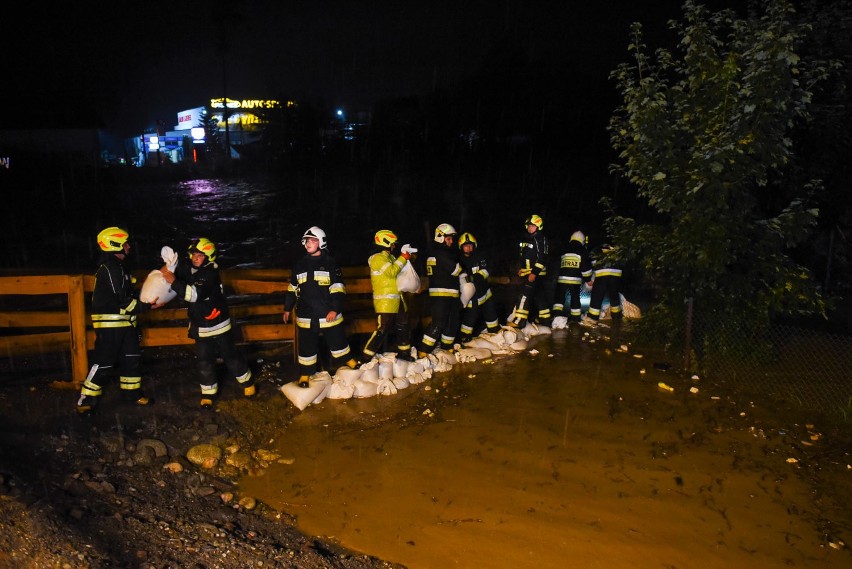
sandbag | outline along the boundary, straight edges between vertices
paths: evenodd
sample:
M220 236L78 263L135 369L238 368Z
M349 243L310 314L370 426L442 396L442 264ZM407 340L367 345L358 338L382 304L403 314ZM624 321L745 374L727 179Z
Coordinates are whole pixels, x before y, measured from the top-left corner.
M400 271L397 276L397 287L400 292L416 293L420 290L421 284L419 276L413 266L411 262L407 262Z
M510 345L518 340L519 335L517 330L512 328L504 328L502 331L503 338L505 344Z
M377 387L377 391L378 395L396 395L398 391L397 387L394 383L393 378L387 379L380 378Z
M322 372L311 377L309 381L309 387L305 388L298 387L298 382L291 382L282 386L280 390L299 410L303 410L312 403L320 401L324 398L326 390L330 388L330 377L327 372Z
M518 340L510 345L510 348L515 351L525 351L528 346L528 342L525 338L524 339Z
M373 383L377 383L379 379L379 365L377 360L372 360L372 361L362 365L361 367L362 373L360 377L361 380Z
M552 325L552 330L564 329L568 327L568 318L564 316L558 316L553 318Z
M410 386L410 382L405 375L401 377L394 377L392 381L397 390L405 389Z
M467 306L467 305L475 295L476 289L475 284L471 282L465 282L460 284L460 298L462 306Z
M393 363L393 377L395 378L402 377L406 377L408 369L410 365L410 362L406 360L396 359Z
M333 378L333 381L327 395L328 399L348 399L353 397L355 392L355 386L354 382L361 376L363 370L357 369L351 369L344 366L337 370Z
M379 358L379 363L378 367L379 371L379 379L393 379L394 375L393 368L394 363L396 360L396 353L391 355L384 355Z
M477 337L464 344L467 348L480 349L485 349L490 350L498 348L498 345L494 343L483 337Z
M486 348L464 348L457 351L456 354L458 361L473 361L490 358L492 354L491 350Z
M164 275L158 270L153 270L148 274L140 292L140 301L147 303L151 303L156 299L158 304L164 304L169 302L175 298L178 293L171 289L171 285L166 281Z
M353 397L358 398L364 398L373 397L378 394L378 379L376 375L376 381L367 381L363 375L353 382L354 388Z

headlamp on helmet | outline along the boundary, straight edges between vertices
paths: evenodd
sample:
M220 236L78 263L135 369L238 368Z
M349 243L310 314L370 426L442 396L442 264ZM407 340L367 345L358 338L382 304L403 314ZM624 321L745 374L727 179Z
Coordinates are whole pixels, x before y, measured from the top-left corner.
M475 248L477 245L477 241L474 235L468 232L464 232L459 238L458 242L459 250L464 245L468 243L472 244Z
M97 237L98 244L101 250L107 252L123 252L123 247L130 237L129 232L121 228L113 226L105 229L100 232Z
M381 247L389 248L397 242L398 238L392 231L383 229L377 232L374 237L375 244Z
M543 229L543 219L538 215L534 214L530 216L525 220L525 228L530 225L534 225L539 231Z
M199 238L199 239L191 243L188 249L189 256L192 257L193 253L199 252L205 255L209 262L214 262L216 258L216 252L217 250L215 244L207 238Z
M444 243L446 237L454 237L457 233L455 229L452 225L445 223L441 223L435 230L434 241L438 243Z
M327 243L326 234L323 230L316 226L312 226L304 233L302 237L301 243L304 247L308 238L316 238L319 242L319 249L327 249Z

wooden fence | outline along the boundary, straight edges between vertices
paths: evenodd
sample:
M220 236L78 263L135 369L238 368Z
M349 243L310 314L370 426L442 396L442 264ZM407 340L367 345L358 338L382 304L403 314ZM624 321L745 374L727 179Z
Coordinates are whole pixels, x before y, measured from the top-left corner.
M94 347L95 334L90 321L90 304L95 278L89 275L0 276L0 357L13 357L29 354L70 350L72 383L83 382L89 370L87 351ZM296 337L294 323L284 324L281 318L290 272L286 270L264 269L234 269L222 271L222 278L235 326L241 343L266 342L293 342ZM139 326L143 347L186 345L195 342L187 336L188 321L186 303L175 300L165 307L139 315ZM367 266L343 269L347 295L344 316L348 334L368 333L374 330L376 321L372 306L372 290ZM412 326L422 325L426 317L421 305L424 294L411 295ZM134 274L139 284L143 283L148 271Z

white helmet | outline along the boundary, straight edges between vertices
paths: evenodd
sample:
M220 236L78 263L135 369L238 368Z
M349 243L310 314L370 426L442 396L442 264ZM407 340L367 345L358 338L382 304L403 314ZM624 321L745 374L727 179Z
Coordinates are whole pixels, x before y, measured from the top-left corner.
M583 232L581 231L576 231L570 236L570 241L577 241L581 243L582 244L586 244L586 238Z
M326 233L323 230L316 226L312 226L306 231L302 237L301 244L304 246L306 242L307 238L316 238L319 242L319 249L326 249L327 245Z
M444 243L445 237L449 236L454 237L457 233L456 229L452 225L445 223L441 223L435 230L434 241L438 243Z

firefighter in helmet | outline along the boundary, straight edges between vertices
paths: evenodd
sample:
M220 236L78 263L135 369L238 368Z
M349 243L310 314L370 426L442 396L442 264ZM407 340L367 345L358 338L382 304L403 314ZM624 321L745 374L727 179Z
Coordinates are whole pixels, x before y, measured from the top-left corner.
M557 282L556 300L553 307L555 316L563 315L566 293L570 295L570 320L574 322L580 322L582 309L580 295L582 285L592 280L592 267L589 253L586 247L587 238L583 232L578 230L571 235L569 243L560 258L560 265Z
M140 301L134 289L134 280L125 262L131 251L130 235L127 230L114 226L102 230L97 237L97 242L102 254L96 274L92 300L91 316L96 337L91 368L82 386L76 410L80 414L88 414L93 411L102 393L105 382L118 373L121 391L129 401L141 406L150 405L151 399L141 390L141 351L136 322L138 314L160 307L155 298L151 304Z
M188 248L189 264L182 260L172 274L165 266L160 270L177 295L189 304L188 313L190 322L189 337L194 339L201 380L200 386L201 394L200 405L204 408L212 408L219 391L216 368L216 357L221 357L228 371L243 389L243 395L249 398L255 396L256 388L251 372L242 354L237 349L227 302L216 261L217 251L215 244L207 238L200 238L192 241Z
M492 296L492 292L488 281L489 277L488 264L486 257L479 249L476 237L472 233L466 232L459 237L458 244L460 251L459 262L477 289L474 296L462 310L460 331L462 343L470 341L477 325L481 314L486 329L490 334L499 331L500 327L496 309Z
M351 355L343 324L343 305L346 292L341 270L332 256L328 253L326 233L320 227L312 226L303 234L301 242L307 254L297 261L293 269L284 304L283 322L289 323L293 309L297 309L296 320L298 340L299 387L310 387L309 378L317 371L320 334L324 335L333 359L332 364L335 370L343 365L355 368L357 363Z
M519 244L520 248L520 267L517 275L523 279L520 292L514 310L514 317L507 323L512 327L522 328L537 314L538 323L544 326L550 326L552 301L549 297L549 290L546 283L549 248L548 240L543 231L544 220L538 215L533 214L524 221L526 231Z
M367 259L370 270L374 309L377 316L377 327L364 346L362 359L367 362L377 354L385 351L385 345L390 338L394 340L399 359L411 359L410 331L408 321L408 311L405 300L398 289L397 277L411 258L411 248L409 244L403 245L399 257L393 256L399 239L391 230L383 229L374 234L375 252Z
M426 261L426 270L429 281L429 301L431 317L431 323L422 336L418 354L422 357L431 352L439 346L445 349L452 349L459 328L460 306L460 280L467 281L467 275L458 260L458 253L454 246L457 233L454 227L446 222L435 227L434 242L429 256Z

